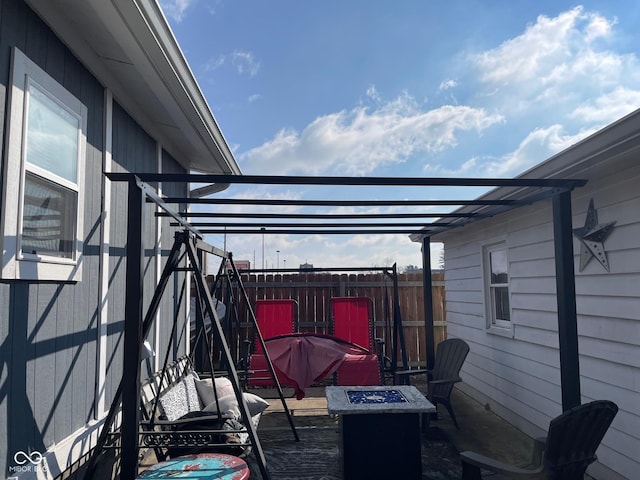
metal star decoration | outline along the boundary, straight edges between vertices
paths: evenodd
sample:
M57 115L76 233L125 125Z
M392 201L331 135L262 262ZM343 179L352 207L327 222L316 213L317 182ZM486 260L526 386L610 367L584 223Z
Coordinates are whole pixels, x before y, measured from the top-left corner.
M580 254L580 272L584 269L590 260L595 257L604 268L609 272L609 265L603 243L614 228L616 221L614 221L602 224L598 224L597 213L593 205L593 198L590 201L584 226L580 228L573 229L573 234L581 241Z

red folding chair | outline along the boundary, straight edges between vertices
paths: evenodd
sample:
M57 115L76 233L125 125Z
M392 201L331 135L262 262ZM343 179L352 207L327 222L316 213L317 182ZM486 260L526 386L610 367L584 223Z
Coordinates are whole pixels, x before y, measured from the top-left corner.
M342 385L361 386L382 384L382 375L381 364L374 341L372 305L371 299L367 297L335 297L330 300L331 312L331 331L334 336L355 344L369 351L369 355L348 355L336 373L336 385Z
M346 355L345 359L336 372L336 385L345 386L361 386L382 385L382 378L378 356L375 354L366 354L364 355Z
M255 309L256 321L263 339L294 333L296 330L298 307L297 301L292 299L278 299L274 300L257 300ZM261 345L256 334L254 338L252 355L250 355L248 385L250 387L273 387L274 383L268 369L266 358ZM278 379L281 385L284 380L279 375Z
M330 300L331 312L331 331L334 336L358 345L372 352L375 351L373 328L372 303L371 299L367 297L335 297Z

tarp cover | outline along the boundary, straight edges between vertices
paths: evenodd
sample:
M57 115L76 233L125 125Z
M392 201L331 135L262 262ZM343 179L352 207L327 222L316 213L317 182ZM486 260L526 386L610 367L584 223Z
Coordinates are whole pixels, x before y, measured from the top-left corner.
M355 344L328 335L308 334L292 334L275 337L265 340L265 344L272 363L277 372L279 380L283 376L291 382L284 382L294 386L297 400L305 397L305 388L335 373L348 356L367 356L372 354L367 350Z

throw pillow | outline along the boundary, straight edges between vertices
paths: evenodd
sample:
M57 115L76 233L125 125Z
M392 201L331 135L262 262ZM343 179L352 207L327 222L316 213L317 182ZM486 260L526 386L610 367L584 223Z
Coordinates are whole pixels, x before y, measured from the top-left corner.
M206 406L210 404L215 401L215 396L212 379L208 378L210 379L195 380L195 384L196 388L200 401L201 406Z
M195 385L200 401L201 407L205 407L215 402L216 394L218 399L227 396L235 394L231 381L226 377L216 377L214 382L211 378L195 380ZM214 390L214 383L215 385L215 393Z
M252 416L256 415L264 411L264 410L271 405L265 400L257 395L249 393L242 393L246 404L251 415Z
M233 395L227 395L218 399L218 404L214 401L202 410L205 412L218 412L218 405L220 414L226 414L237 420L241 418L241 415L236 397Z
M234 393L233 385L229 379L225 377L216 377L215 380L215 387L218 398L220 398L229 395L233 395Z
M186 399L187 407L189 411L197 411L201 409L200 401L199 397L195 383L195 378L191 375L187 375L180 383L182 386L183 384L186 391Z
M259 396L249 393L242 393L249 412L252 417L264 411L270 404ZM240 420L241 416L238 403L235 395L227 395L218 399L218 403L220 407L220 412L225 413L229 413L235 418ZM208 412L217 412L218 410L215 400L202 410Z
M189 413L185 400L185 391L180 385L176 385L163 394L159 399L160 404L164 414L169 421L174 421Z
M187 376L160 396L160 403L165 415L169 421L174 421L191 412L200 410L200 403L193 376Z

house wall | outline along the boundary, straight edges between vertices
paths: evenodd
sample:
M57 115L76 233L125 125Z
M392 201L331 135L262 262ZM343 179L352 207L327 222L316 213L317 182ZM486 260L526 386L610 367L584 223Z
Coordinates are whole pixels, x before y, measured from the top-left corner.
M462 388L530 435L537 436L546 431L549 421L562 412L558 346L554 251L551 202L545 201L452 231L438 238L445 243L445 282L448 335L465 339L470 345L470 353L462 371ZM599 463L589 470L597 478L636 478L640 464L640 291L640 191L637 187L640 177L640 166L617 171L590 170L573 177L590 179L587 186L572 193L573 228L584 226L589 200L593 198L600 222L617 221L615 228L605 242L610 269L608 273L594 258L579 272L579 242L574 238L581 386L582 402L608 398L617 404L620 410L598 451ZM503 336L492 333L486 328L484 290L482 272L482 245L491 243L504 239L508 248L513 335Z
M111 204L109 255L110 270L108 292L108 336L107 349L109 353L106 384L106 400L109 405L122 377L124 314L126 287L126 254L127 234L129 226L127 221L128 203L128 184L120 182L110 182ZM156 143L127 113L118 103L113 103L113 136L111 172L154 172L158 170L157 162ZM146 310L155 285L156 266L154 260L155 256L156 232L153 204L145 204L145 210L143 231L143 260L144 284L143 310Z
M30 282L26 281L0 283L0 410L0 472L5 476L10 466L15 465L13 456L16 451L42 451L65 438L91 421L93 414L93 387L96 376L96 341L98 288L95 277L99 267L100 196L88 199L83 213L85 226L83 280L75 284ZM1 0L0 5L0 108L3 131L7 121L7 93L10 82L11 48L16 46L87 106L88 110L86 190L100 192L102 153L103 89L34 13L18 0Z
M36 14L20 0L0 0L0 123L4 131L8 116L7 95L10 80L11 48L17 47L87 106L88 111L85 183L83 268L81 281L69 283L4 280L0 282L0 477L15 475L15 451L37 451L46 455L45 463L52 474L62 471L79 458L91 444L87 435L95 432L111 402L122 372L122 335L124 316L124 282L127 220L126 186L106 181L102 174L105 150L105 131L112 128L113 140L110 150L112 171L157 172L159 168L184 173L184 169L170 156L158 154L158 144L114 100L112 126L105 125L105 90ZM162 260L156 260L159 221L153 216L154 208L148 204L144 227L145 309L151 297ZM101 261L103 248L101 240L106 231L110 240L106 275L109 291L103 294ZM103 224L102 184L110 192L109 223ZM173 298L163 300L163 311L173 311ZM171 187L186 197L186 184ZM105 394L102 404L96 400L103 390ZM24 472L20 477L30 478L33 472ZM172 321L171 316L162 320L166 324ZM106 339L100 338L104 327Z

